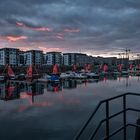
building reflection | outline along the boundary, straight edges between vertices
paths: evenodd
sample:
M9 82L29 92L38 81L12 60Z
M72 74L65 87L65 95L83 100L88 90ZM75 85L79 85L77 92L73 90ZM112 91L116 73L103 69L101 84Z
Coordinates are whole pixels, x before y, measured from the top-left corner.
M22 90L21 94L21 98L24 99L30 100L30 103L34 103L34 98L35 96L44 94L44 85L40 83L34 83L30 84L20 85ZM30 99L31 96L31 101Z
M0 83L0 99L3 100L7 101L10 100L19 99L20 97L20 93L19 84L15 83L14 84L8 83Z
M30 97L32 97L32 101L34 101L34 96L43 94L44 92L44 85L43 85L40 83L27 84L11 83L8 82L4 83L0 83L0 99L3 100L8 101L6 100L11 100L18 99L22 97L32 96ZM27 96L25 96L26 93ZM23 94L24 93L24 96Z
M44 94L44 85L40 83L32 83L34 84L32 84L27 85L26 83L24 90L28 95L33 95L34 96Z
M56 92L62 91L62 83L60 81L59 83L51 82L52 83L48 83L47 86L47 91Z
M77 81L75 80L67 80L63 82L63 88L66 89L70 89L78 87L77 86Z

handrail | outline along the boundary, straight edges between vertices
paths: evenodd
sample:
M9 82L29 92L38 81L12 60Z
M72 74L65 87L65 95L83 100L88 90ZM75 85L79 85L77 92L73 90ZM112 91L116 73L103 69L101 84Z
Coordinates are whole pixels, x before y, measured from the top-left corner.
M74 140L78 140L79 136L80 138L81 132L82 134L84 130L87 126L91 120L94 115L95 115L102 103L102 102L103 101L99 102L94 111L90 116L88 120L87 120L83 126L79 131L74 139Z
M106 123L106 136L105 140L106 140L115 134L117 133L110 134L109 129L109 120L123 113L124 115L123 114L124 121L124 125L121 130L123 129L125 134L126 132L126 126L127 128L126 119L126 113L127 111L131 111L140 112L140 110L138 109L130 108L126 108L126 96L131 95L136 96L140 96L140 94L138 93L133 93L129 92L127 93L121 94L117 96L112 97L101 101L98 103L95 109L91 114L89 118L81 128L78 132L74 138L74 140L79 140L79 139L84 132L91 121L101 106L101 105L105 103L106 105L106 118L101 120L91 135L90 134L89 140L92 140L95 136L100 128L105 121ZM123 110L120 111L110 116L109 115L109 102L116 99L121 98L123 97ZM126 136L124 136L124 139L126 139ZM118 134L118 129L117 132Z

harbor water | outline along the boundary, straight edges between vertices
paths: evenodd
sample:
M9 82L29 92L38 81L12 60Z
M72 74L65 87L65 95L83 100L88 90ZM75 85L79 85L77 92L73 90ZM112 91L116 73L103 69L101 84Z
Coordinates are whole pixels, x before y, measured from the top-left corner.
M128 92L133 92L140 93L140 77L131 76L129 77L118 77L104 78L98 81L84 81L66 80L61 83L57 84L37 83L27 84L25 83L23 84L11 82L0 83L0 134L1 140L72 140L78 131L83 125L95 108L99 101L121 94ZM121 101L114 101L111 106L110 113L112 113L120 109L121 109ZM140 98L134 97L128 100L129 106L139 106ZM130 122L135 122L139 114L133 113L129 113L128 120ZM118 127L121 123L121 118L117 118L112 121L111 128ZM92 122L96 124L98 120L103 117L104 112L103 108ZM133 139L134 135L134 130L130 129L128 135L129 139ZM120 134L116 139L121 139ZM102 129L101 132L105 132ZM116 140L113 137L112 140Z

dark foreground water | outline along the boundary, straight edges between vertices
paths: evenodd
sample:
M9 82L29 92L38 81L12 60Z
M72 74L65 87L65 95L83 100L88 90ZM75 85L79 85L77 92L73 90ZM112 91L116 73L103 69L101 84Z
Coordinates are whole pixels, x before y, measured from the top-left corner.
M123 77L115 79L105 79L101 81L89 83L87 82L66 81L62 84L56 85L37 83L29 85L30 84L0 83L0 140L72 140L75 135L79 129L87 119L97 104L100 100L127 92L135 92L140 93L140 81L138 77L121 78ZM121 101L114 101L110 107L111 113L121 109ZM128 100L130 106L135 106L139 107L140 103L140 98L135 97ZM111 126L112 130L117 126L121 125L121 116L112 120ZM135 122L139 114L133 113L129 113L127 120L130 122ZM129 128L128 132L128 136L127 140L130 140L134 138L134 129ZM104 109L101 109L96 119L92 120L95 124L104 114ZM123 138L119 135L111 139L114 140L120 140ZM104 130L101 130L101 133L104 133Z

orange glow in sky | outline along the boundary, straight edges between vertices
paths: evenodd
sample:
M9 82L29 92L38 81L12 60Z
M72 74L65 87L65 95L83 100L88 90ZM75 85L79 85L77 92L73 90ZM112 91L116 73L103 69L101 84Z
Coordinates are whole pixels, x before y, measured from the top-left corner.
M6 39L7 37L8 41L13 42L20 41L18 40L23 40L27 39L27 36L7 36Z
M39 46L38 49L42 50L44 52L57 51L61 52L63 50L60 48L55 48L57 47L53 48L49 48L51 47L47 48L42 46Z
M39 31L52 31L52 29L51 28L41 27L39 28L31 28L31 29Z

